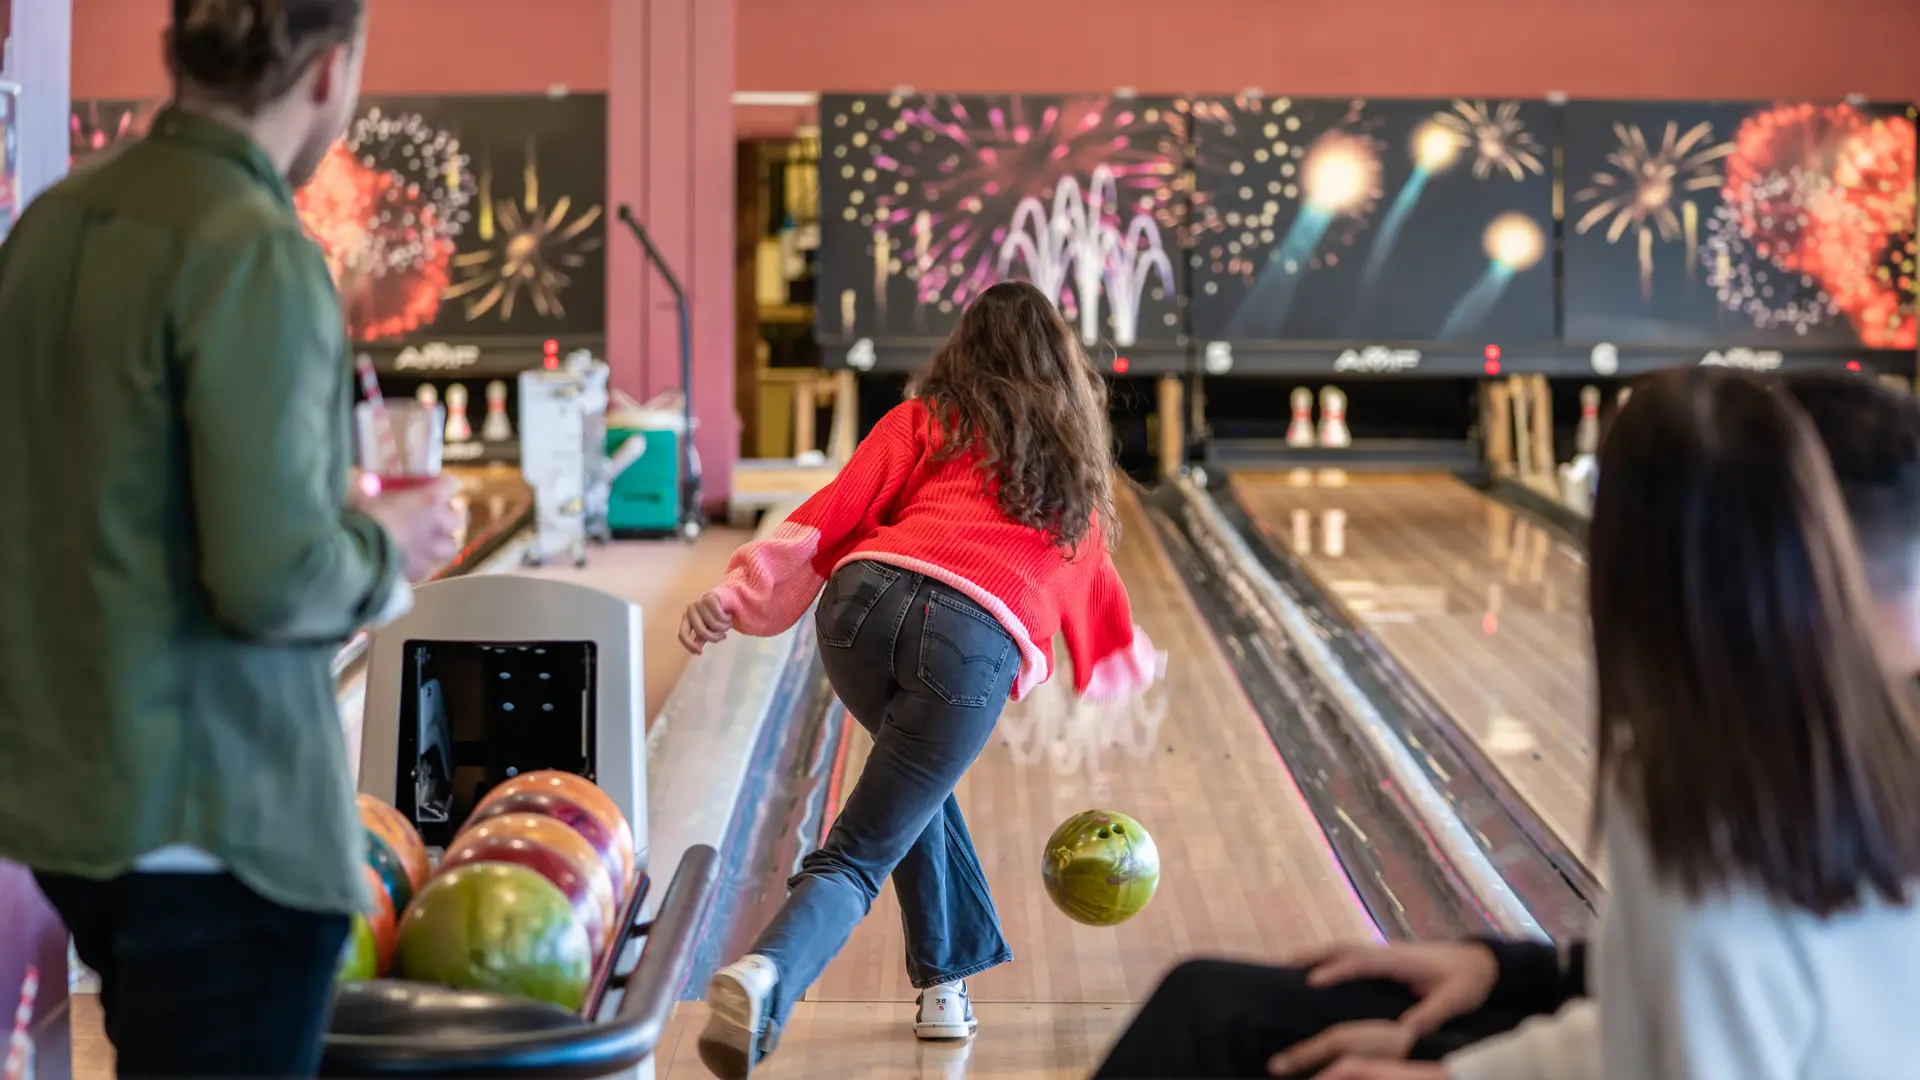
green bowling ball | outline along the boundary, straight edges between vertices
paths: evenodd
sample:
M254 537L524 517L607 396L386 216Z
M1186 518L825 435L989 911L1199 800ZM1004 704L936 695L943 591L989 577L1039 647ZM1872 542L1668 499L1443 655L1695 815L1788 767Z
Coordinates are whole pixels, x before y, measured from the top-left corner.
M417 895L402 922L393 967L395 977L465 989L510 993L577 1011L582 1006L595 959L594 948L568 897L542 874L514 863L472 863L435 875Z
M1129 816L1113 811L1089 810L1069 818L1048 839L1043 855L1042 870L1045 887L1052 902L1068 917L1085 925L1105 927L1121 924L1144 910L1156 891L1161 869L1156 844L1143 826Z
M412 882L401 859L385 839L371 829L363 829L367 853L367 861L379 876L392 903L396 918L404 913L412 898Z
M374 934L366 916L362 914L355 914L352 920L350 931L342 951L341 963L336 978L336 982L354 982L372 980L378 976L378 949Z

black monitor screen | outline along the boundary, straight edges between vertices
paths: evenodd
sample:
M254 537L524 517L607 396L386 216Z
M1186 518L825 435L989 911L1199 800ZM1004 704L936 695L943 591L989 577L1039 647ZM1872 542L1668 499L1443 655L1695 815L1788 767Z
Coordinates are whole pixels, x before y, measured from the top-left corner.
M400 703L398 760L395 780L396 806L415 823L430 846L444 847L482 798L497 785L516 775L545 768L595 778L595 643L574 641L501 644L409 640L405 645Z

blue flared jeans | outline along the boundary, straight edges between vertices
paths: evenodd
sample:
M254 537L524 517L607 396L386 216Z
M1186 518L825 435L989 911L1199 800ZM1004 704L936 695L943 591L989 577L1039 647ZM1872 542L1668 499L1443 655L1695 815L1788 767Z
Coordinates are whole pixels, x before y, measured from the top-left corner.
M1021 665L1020 652L994 616L963 594L926 576L877 562L858 561L841 568L828 583L816 611L816 627L826 673L844 705L874 740L867 762L821 848L807 856L790 885L789 898L751 950L775 961L779 976L772 1017L778 1025L849 939L890 874L895 885L905 926L907 971L916 989L965 978L1012 959L984 876L953 790L987 744Z

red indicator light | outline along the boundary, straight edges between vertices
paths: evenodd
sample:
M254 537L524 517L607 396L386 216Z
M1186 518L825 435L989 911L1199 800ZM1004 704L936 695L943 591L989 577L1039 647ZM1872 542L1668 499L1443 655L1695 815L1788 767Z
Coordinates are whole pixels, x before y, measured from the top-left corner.
M1496 363L1502 358L1502 349L1497 345L1491 344L1484 347L1483 354L1486 360L1492 363Z
M1501 365L1498 359L1490 358L1484 364L1485 373L1490 376L1495 376L1499 374L1501 370Z
M544 358L543 365L546 370L556 370L558 365L558 357L553 354L549 354Z
M1126 374L1130 368L1130 363L1128 359L1124 357L1116 357L1112 363L1113 371L1117 374Z
M548 356L557 355L559 350L559 343L553 339L547 339L544 344L544 351Z
M1850 360L1846 362L1846 369L1852 372L1858 372L1862 369L1860 362L1856 360Z

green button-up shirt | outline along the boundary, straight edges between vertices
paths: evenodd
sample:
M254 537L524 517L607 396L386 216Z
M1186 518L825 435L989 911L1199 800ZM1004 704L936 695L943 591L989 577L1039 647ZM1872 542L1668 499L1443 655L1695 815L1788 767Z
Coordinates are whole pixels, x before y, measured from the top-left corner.
M327 913L363 905L362 842L330 666L339 645L401 588L399 554L374 520L346 509L353 383L339 302L321 254L303 233L287 183L248 137L211 120L171 109L157 117L151 136L51 188L30 205L0 251L0 856L41 870L104 878L127 871L142 855L177 844L203 849L269 900Z

